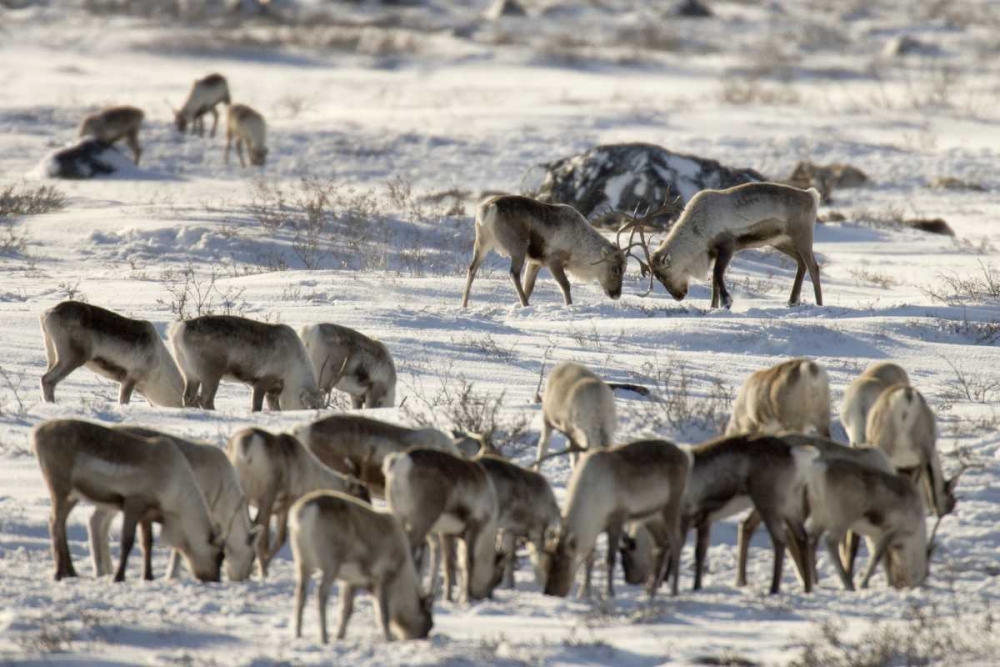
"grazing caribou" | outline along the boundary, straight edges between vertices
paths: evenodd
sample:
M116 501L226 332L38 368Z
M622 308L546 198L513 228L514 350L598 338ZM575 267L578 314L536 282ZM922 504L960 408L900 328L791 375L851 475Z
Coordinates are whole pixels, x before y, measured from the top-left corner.
M41 314L40 323L49 367L40 382L45 402L55 402L55 386L76 369L83 366L102 376L120 383L119 403L128 404L135 389L152 404L164 407L181 407L183 403L184 380L152 322L127 318L105 309L78 301L65 301Z
M374 594L380 625L386 642L396 638L405 640L426 638L433 626L432 615L433 595L422 595L418 574L413 563L407 537L400 522L392 513L378 510L341 493L316 491L301 498L292 507L290 513L291 542L296 571L295 607L293 621L295 638L301 637L302 618L310 578L315 569L321 572L318 596L320 634L323 644L328 642L326 615L327 600L333 581L340 581L340 610L336 638L343 639L353 608L353 600L356 588L366 588Z
M819 266L813 252L813 233L821 194L814 187L806 190L769 182L743 184L724 190L702 190L693 196L665 239L652 254L650 284L655 277L678 302L687 296L690 278L703 279L714 259L711 306L729 308L733 301L724 283L724 274L734 254L742 249L766 246L773 247L796 261L797 269L788 305L799 304L803 280L807 269L813 284L817 306L822 304Z

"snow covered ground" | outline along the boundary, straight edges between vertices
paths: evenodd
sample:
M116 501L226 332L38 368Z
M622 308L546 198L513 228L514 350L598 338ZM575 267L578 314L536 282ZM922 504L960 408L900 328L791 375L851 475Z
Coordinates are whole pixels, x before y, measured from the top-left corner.
M999 654L990 609L1000 602L1000 414L1000 232L998 79L995 6L985 2L713 2L714 19L670 17L668 3L550 3L543 14L483 22L483 2L383 10L373 3L333 7L338 19L181 21L91 12L75 1L0 11L0 183L37 187L36 166L47 153L71 140L81 116L106 104L127 103L146 109L142 165L114 178L53 184L67 197L64 210L0 224L0 338L0 659L19 664L568 664L854 664L864 650L916 638L914 653L952 656L942 664L996 664ZM227 311L294 325L331 320L386 341L400 370L399 408L373 411L381 419L453 426L463 387L476 418L496 407L497 441L520 462L530 461L540 419L534 398L541 365L572 358L598 369L610 380L648 385L666 402L619 395L620 439L656 434L690 444L715 434L745 376L795 354L813 357L828 367L837 410L845 386L873 360L899 361L936 411L946 472L974 463L961 479L957 512L943 521L929 583L916 591L890 591L879 577L870 591L844 593L821 555L821 588L806 596L787 567L782 594L766 595L772 552L763 530L753 543L749 588L735 589L735 521L714 528L706 590L690 592L691 548L685 549L681 596L647 602L641 591L618 583L616 600L544 598L523 566L517 588L472 606L437 602L430 641L384 644L367 601L360 604L345 642L319 645L314 603L307 610L304 640L291 641L292 563L286 548L266 581L213 584L141 580L135 555L125 585L92 579L82 507L70 517L70 544L81 578L54 584L47 526L49 499L27 440L31 426L56 416L141 424L222 444L229 433L249 423L280 430L318 417L314 413L250 414L247 388L223 384L214 413L117 405L117 387L81 369L57 387L57 404L43 404L37 382L46 367L37 316L71 296L167 327L179 315ZM476 199L484 191L517 191L528 168L607 142L646 141L781 178L801 159L855 164L873 179L867 188L834 191L832 206L847 219L816 227L826 306L786 307L794 267L770 250L738 254L728 273L736 301L731 311L709 311L709 287L701 282L680 305L659 288L648 298L633 264L622 300L612 303L596 285L573 284L575 305L566 308L554 283L543 273L530 308L518 308L501 259L492 257L474 285L469 311L459 309ZM262 170L223 165L223 138L178 137L165 101L179 106L192 80L216 70L227 76L235 99L260 109L269 122L270 161ZM955 239L884 225L901 217L946 218ZM310 228L299 206L326 191L324 226ZM545 468L562 497L568 464L557 458ZM834 635L855 648L816 657L804 644L832 647ZM940 177L957 177L980 190L929 188ZM889 53L902 35L923 44L908 56ZM167 552L157 549L154 566L162 573Z

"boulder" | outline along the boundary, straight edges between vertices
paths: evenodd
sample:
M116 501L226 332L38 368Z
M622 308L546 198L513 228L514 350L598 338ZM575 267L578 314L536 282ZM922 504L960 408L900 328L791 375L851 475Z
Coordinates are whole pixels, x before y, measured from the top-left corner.
M132 172L136 169L133 162L110 144L91 137L86 137L75 144L51 153L43 159L37 170L43 176L53 178L81 179L120 172Z
M823 203L830 203L833 190L838 189L859 187L868 183L870 179L863 171L851 165L838 163L827 165L821 165L806 161L802 161L797 164L786 182L791 185L804 189L815 187L821 194Z
M600 145L581 154L571 156L535 167L545 172L538 188L529 188L527 193L544 202L570 204L588 218L601 214L601 222L615 223L614 212L625 213L642 212L676 200L676 205L652 222L664 226L678 216L684 205L696 192L705 189L723 189L750 182L766 181L765 177L755 170L726 167L714 160L673 152L659 146L642 143Z
M933 56L940 55L940 49L937 45L924 42L909 35L902 35L890 39L883 48L883 56L888 57L898 57L910 55L916 55Z
M490 20L495 20L504 17L523 17L527 14L523 6L519 0L497 0L484 12L484 17Z
M674 10L675 15L684 17L695 18L709 18L715 15L709 7L699 0L681 0L677 5Z
M930 182L927 186L933 189L944 189L948 190L985 192L986 188L981 183L963 180L956 177L944 176L946 177L939 177Z
M901 223L903 226L929 233L944 235L954 237L955 233L948 223L941 218L926 219L922 218L916 218L912 219L904 219Z

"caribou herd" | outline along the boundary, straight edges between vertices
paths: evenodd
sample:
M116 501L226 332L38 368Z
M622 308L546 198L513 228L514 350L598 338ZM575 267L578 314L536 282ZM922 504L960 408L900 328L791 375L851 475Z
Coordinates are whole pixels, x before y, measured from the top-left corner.
M408 428L355 414L331 414L279 434L252 427L231 434L224 449L136 426L109 427L72 419L49 420L33 429L33 446L52 500L50 527L56 579L76 575L65 532L68 514L83 499L96 506L88 527L95 576L112 574L108 537L112 517L122 512L121 549L114 581L122 581L138 527L144 556L143 577L152 578L152 522L161 524L160 540L173 550L167 576L177 577L180 558L200 581L247 580L256 568L262 578L286 540L290 541L296 574L293 630L299 638L310 577L319 570L320 637L327 642L326 605L333 582L339 582L340 614L335 637L344 637L358 587L373 593L385 640L425 638L431 632L440 571L444 572L443 594L450 600L457 573L463 600L487 599L498 585L515 588L516 549L526 543L538 587L547 595L567 596L583 567L580 595L590 595L591 572L599 535L607 534L606 595L614 596L615 565L620 554L627 584L643 585L652 597L666 580L678 595L681 552L689 530L695 530L693 590L701 589L712 522L750 510L739 529L737 586L746 585L749 538L762 522L773 544L772 595L780 591L786 547L806 593L817 585L816 552L821 539L844 589L854 588L853 565L860 537L866 538L869 557L860 585L865 588L881 563L892 588L918 587L926 578L933 544L925 526L928 512L941 518L954 510L956 477L945 479L937 450L934 414L905 371L892 362L872 365L848 387L839 413L850 443L831 440L831 398L827 371L815 360L795 358L752 374L740 389L724 436L689 447L654 438L619 444L614 392L599 374L577 363L563 361L550 370L542 401L542 424L533 471L507 460L480 434ZM200 316L171 325L166 345L154 325L81 302L65 301L40 317L48 367L41 381L43 400L54 403L56 386L81 365L119 383L122 405L137 391L153 406L213 410L220 381L237 381L251 387L251 410L323 410L333 390L346 392L355 409L396 405L396 369L387 346L345 326L319 322L300 329L232 316ZM546 266L571 304L569 276L598 283L611 299L619 299L629 256L679 301L687 295L690 278L703 278L713 260L712 306L731 306L723 275L733 253L744 248L769 245L795 259L797 270L789 301L797 304L807 271L821 305L820 272L811 246L819 194L768 182L696 194L659 248L650 251L643 228L656 213L627 217L613 244L573 208L508 194L482 202L475 219L475 243L461 305L466 308L477 271L490 249L511 257L510 278L520 304L527 307L539 270ZM203 132L206 112L218 123L217 104L231 102L225 78L212 75L196 82L175 118L177 130ZM80 131L110 141L126 136L138 163L141 110L121 106L85 119ZM250 108L231 104L226 133L248 147L252 164L264 162L264 121ZM541 469L547 459L568 452L573 464L563 511ZM548 453L553 429L567 436L565 451Z
M174 117L174 124L178 132L204 135L204 116L210 113L214 117L210 137L214 138L218 123L219 113L217 109L219 104L227 104L225 162L228 165L234 139L241 167L246 167L244 147L251 165L264 166L268 152L266 141L267 130L265 120L261 114L247 105L232 103L228 83L224 76L214 73L193 82L187 98L179 110L171 107ZM138 165L142 151L139 141L139 133L146 113L134 106L119 105L107 107L85 117L79 126L78 137L91 137L109 146L121 139L125 140L133 154L135 164Z
M797 358L751 374L739 391L725 436L687 448L656 438L616 445L615 395L600 375L575 362L560 362L548 373L534 472L507 460L482 435L403 427L354 413L332 414L279 434L252 427L231 434L225 450L133 425L113 428L71 419L50 420L34 428L33 445L53 502L50 526L56 579L76 575L66 539L66 517L81 499L96 505L88 526L95 576L111 574L108 528L116 512L124 515L116 581L122 581L138 527L144 556L143 577L151 579L152 522L161 523L160 540L173 549L167 576L177 577L181 557L197 579L240 581L252 576L255 561L261 578L286 541L290 541L297 574L293 631L299 636L309 580L318 569L321 639L327 641L326 604L333 581L340 581L340 615L336 635L343 638L357 587L373 592L385 639L426 637L432 626L433 602L443 570L445 598L451 599L457 568L462 600L489 598L498 585L514 588L517 548L526 543L538 586L548 595L567 596L583 567L580 595L588 597L598 536L607 534L605 593L611 598L619 553L627 583L643 585L651 598L668 579L673 595L679 592L681 551L690 528L696 532L693 590L701 588L712 522L749 510L739 529L737 585L746 585L749 538L763 522L774 548L770 593L779 593L786 547L806 593L817 585L816 552L821 537L844 589L854 588L853 565L861 535L870 555L860 584L865 588L881 562L891 587L917 587L927 577L932 545L925 526L928 511L940 518L954 510L956 477L945 480L936 446L934 414L902 368L889 362L871 366L847 389L840 414L851 444L832 441L830 391L826 370L814 360ZM251 410L322 408L329 390L345 390L356 407L393 405L396 375L387 346L346 327L322 323L294 329L232 316L201 316L169 327L171 354L151 322L127 318L90 304L66 300L39 318L50 365L41 382L44 400L54 401L56 384L81 365L120 383L122 404L137 390L154 406L212 409L220 380L237 380L252 388ZM570 453L573 468L562 512L541 467L548 459ZM569 443L562 452L548 452L552 430L564 433ZM373 508L372 499L384 499L385 509Z

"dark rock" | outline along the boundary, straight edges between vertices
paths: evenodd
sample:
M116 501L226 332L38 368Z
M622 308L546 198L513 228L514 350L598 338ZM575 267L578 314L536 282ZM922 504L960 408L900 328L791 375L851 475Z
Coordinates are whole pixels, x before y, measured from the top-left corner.
M675 10L675 15L679 16L697 18L709 18L715 16L710 8L698 0L682 0L677 6Z
M88 136L76 144L56 151L45 158L40 171L46 176L56 178L80 179L109 174L125 170L135 170L133 163L110 144Z
M971 181L967 181L954 177L939 177L928 184L928 187L935 189L962 190L980 192L985 192L986 188L982 184Z
M926 219L906 219L901 222L902 226L929 233L944 235L954 237L955 233L945 220L940 218Z
M828 165L820 165L807 161L801 161L796 166L786 182L794 186L804 189L815 187L821 194L823 203L830 203L833 190L839 189L859 187L868 183L870 179L863 171L850 165L837 163Z
M484 16L488 19L498 19L502 17L523 17L527 14L522 4L517 0L496 0L486 11Z
M911 55L918 55L933 56L941 54L940 48L936 45L927 43L908 35L904 35L894 38L887 42L883 50L883 55L887 57L895 57Z
M571 205L587 217L611 212L632 213L637 210L641 213L677 199L677 205L653 221L664 226L678 216L685 202L702 189L723 189L746 183L766 180L764 176L752 169L736 169L723 166L718 161L673 152L655 145L638 143L598 146L584 153L568 157L536 167L545 171L542 182L531 194L541 201Z

